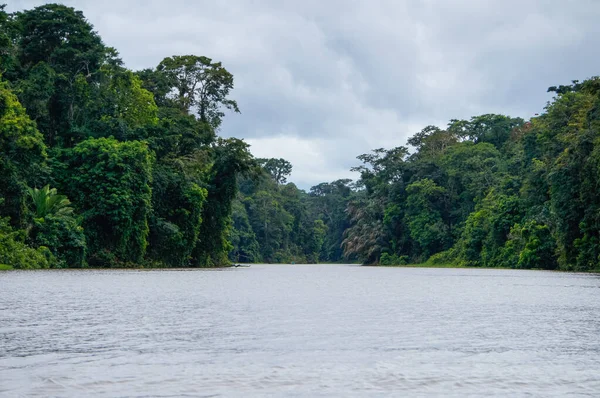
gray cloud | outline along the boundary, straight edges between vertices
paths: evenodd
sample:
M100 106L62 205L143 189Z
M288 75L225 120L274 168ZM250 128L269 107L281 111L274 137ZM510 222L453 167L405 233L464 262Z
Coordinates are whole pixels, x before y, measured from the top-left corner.
M287 157L294 165L292 180L305 189L321 181L351 176L349 167L356 164L355 156L375 148L403 145L409 136L428 124L445 125L450 118L464 118L483 113L503 113L527 118L541 110L550 97L546 87L600 74L600 23L600 2L593 0L511 0L495 1L473 0L418 1L374 0L289 1L273 0L234 0L223 2L182 0L160 1L72 0L64 3L82 10L108 44L117 48L128 66L133 69L155 66L162 58L175 54L205 55L221 61L235 75L236 87L233 95L238 101L243 114L227 116L221 134L247 139L257 157ZM9 10L29 8L45 2L24 0L11 2Z

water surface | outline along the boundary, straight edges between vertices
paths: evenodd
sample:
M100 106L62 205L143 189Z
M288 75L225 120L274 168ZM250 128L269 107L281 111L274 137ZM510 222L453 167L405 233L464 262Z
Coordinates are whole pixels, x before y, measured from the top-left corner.
M101 396L111 397L246 396L462 396L559 396L600 394L600 277L596 275L527 271L456 269L381 268L332 265L254 265L249 268L202 270L13 271L0 273L0 396L62 397Z

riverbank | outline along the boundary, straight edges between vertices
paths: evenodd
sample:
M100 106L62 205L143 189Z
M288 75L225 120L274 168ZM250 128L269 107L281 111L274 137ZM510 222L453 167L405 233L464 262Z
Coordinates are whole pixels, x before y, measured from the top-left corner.
M506 270L524 270L526 269L502 267L472 267L459 265L452 263L444 263L438 264L426 263L414 264L392 265L386 265L372 264L364 265L353 263L320 263L317 265L349 265L369 267L412 268L466 269ZM104 268L87 267L81 268L66 268L66 269L79 270L139 270L183 270L206 269L246 268L255 265L259 265L262 263L250 264L245 263L237 265L234 264L215 267L185 267L181 268L161 267L144 267ZM558 269L545 271L553 271L571 273L585 273L600 274L600 269L583 271L562 270ZM13 267L4 264L0 264L0 271L18 270ZM545 270L538 268L533 268L525 270ZM301 264L285 264L283 263L279 265L303 265ZM65 270L64 268L56 270Z
M407 268L480 268L478 267L468 267L455 264L451 263L436 264L426 263L421 263L419 264L402 264L386 265L376 264L366 265L364 266L384 267Z
M567 272L572 273L576 272L583 273L589 273L600 274L600 269L592 270L584 270L580 271L570 270L557 269L553 270L549 270L541 268L520 268L498 267L474 267L458 265L453 263L443 263L439 264L425 263L421 263L419 264L389 265L368 265L366 266L384 267L407 268L442 268L465 269L479 269L502 270L543 270L548 271Z

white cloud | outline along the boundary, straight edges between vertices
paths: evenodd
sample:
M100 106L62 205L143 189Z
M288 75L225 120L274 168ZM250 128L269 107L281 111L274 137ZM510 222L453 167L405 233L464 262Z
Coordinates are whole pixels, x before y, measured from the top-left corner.
M305 189L322 181L332 181L341 178L350 178L355 179L357 176L346 168L331 165L329 161L331 147L327 145L320 139L303 139L299 137L289 136L273 136L269 137L255 138L246 140L251 146L251 151L256 157L265 158L283 158L289 161L294 165L292 173L288 180ZM296 167L300 165L303 167Z
M253 144L252 151L258 156L285 157L294 164L293 180L305 189L321 181L347 177L357 155L375 148L403 145L409 136L429 124L445 125L450 118L464 118L483 113L504 113L526 118L542 109L548 99L546 87L600 74L600 55L595 51L600 45L600 3L596 0L562 1L406 0L230 0L226 2L183 0L158 1L64 0L65 4L81 9L99 32L106 44L117 47L128 67L135 69L155 66L164 57L176 54L205 55L220 61L234 74L236 87L233 94L243 114L227 116L222 135L242 137ZM15 0L9 6L9 10L29 8L44 2L28 0Z

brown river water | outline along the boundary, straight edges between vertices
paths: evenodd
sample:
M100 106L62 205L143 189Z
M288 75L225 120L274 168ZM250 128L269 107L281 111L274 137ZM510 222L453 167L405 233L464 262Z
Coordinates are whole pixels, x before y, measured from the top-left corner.
M0 272L0 397L279 397L511 396L600 396L600 275L513 270L394 268L363 267L350 265L254 265L248 268L204 270L73 270Z

